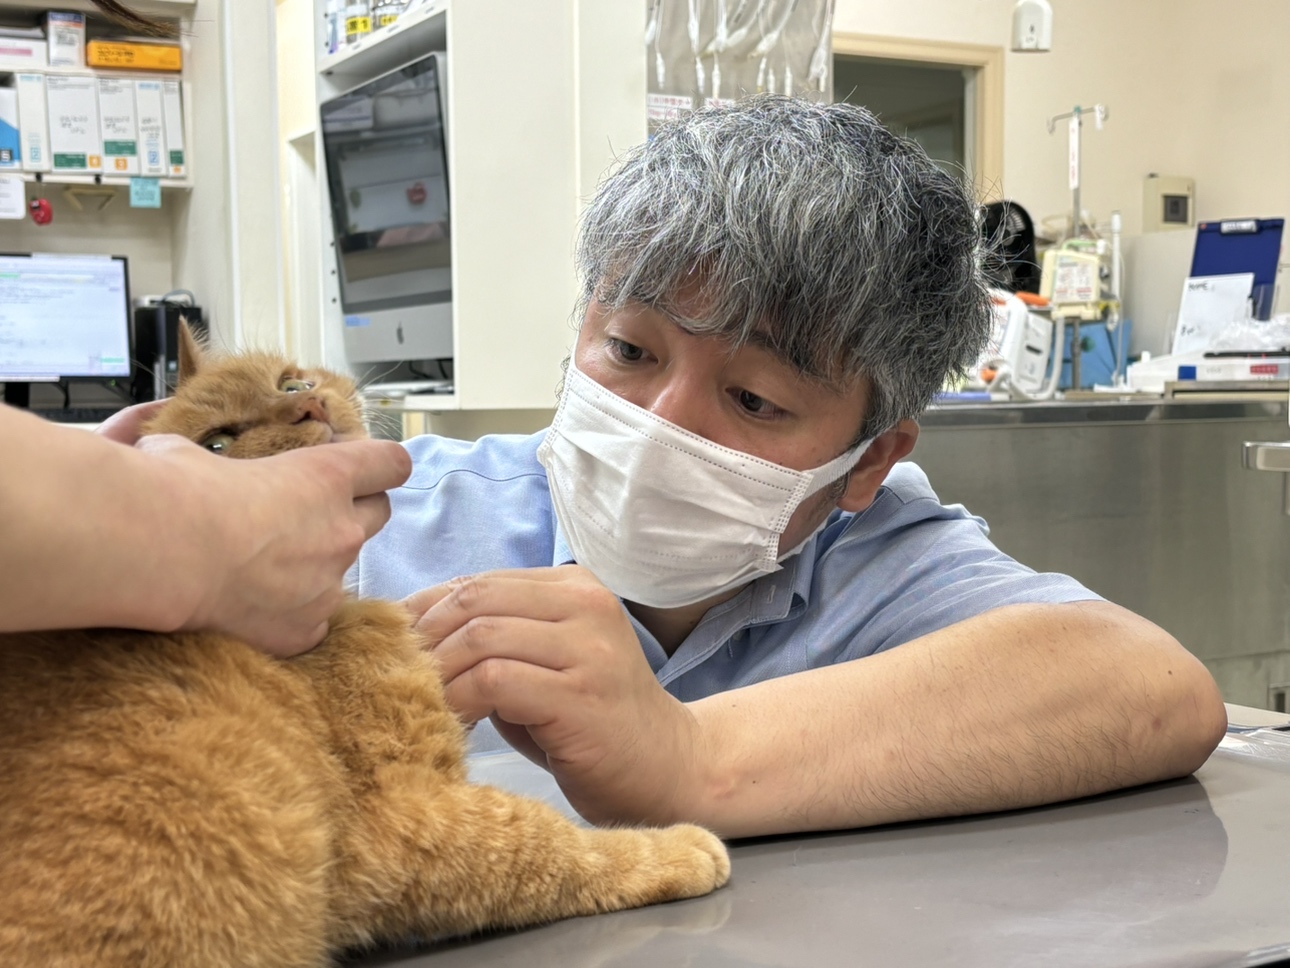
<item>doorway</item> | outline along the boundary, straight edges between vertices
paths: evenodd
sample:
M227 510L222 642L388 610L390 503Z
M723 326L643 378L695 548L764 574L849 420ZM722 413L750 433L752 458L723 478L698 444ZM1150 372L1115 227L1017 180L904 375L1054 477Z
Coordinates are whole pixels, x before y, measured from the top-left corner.
M937 163L947 170L964 176L973 184L981 202L1002 197L1002 145L1003 49L996 47L834 33L834 100L863 105L873 111L891 131L917 140Z

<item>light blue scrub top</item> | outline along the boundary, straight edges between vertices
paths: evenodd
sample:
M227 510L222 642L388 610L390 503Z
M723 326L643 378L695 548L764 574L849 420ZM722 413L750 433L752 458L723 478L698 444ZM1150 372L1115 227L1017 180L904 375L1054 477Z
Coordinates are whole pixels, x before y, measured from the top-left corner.
M837 511L780 571L755 580L734 598L712 609L669 659L653 635L631 618L642 648L662 686L685 702L783 675L868 656L1004 605L1023 603L1065 603L1100 598L1067 575L1037 573L1002 553L989 541L987 524L958 505L942 506L922 470L905 461L894 468L871 506L860 514ZM562 565L575 561L553 513L545 470L535 456L545 432L529 436L486 436L475 443L426 435L406 442L415 466L408 483L391 493L392 519L363 549L349 582L361 596L397 599L452 578L492 569ZM472 733L473 750L505 745L487 722Z

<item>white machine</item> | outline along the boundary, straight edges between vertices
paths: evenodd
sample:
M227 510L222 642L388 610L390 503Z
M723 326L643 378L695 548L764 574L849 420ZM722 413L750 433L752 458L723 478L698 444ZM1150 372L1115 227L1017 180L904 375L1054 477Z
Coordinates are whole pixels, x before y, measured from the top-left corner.
M982 383L991 390L1002 390L1022 399L1048 399L1054 394L1061 372L1061 365L1053 367L1053 377L1047 378L1054 342L1054 324L1050 319L1033 311L1017 296L997 290L993 293L994 325L986 352L982 357L979 372Z

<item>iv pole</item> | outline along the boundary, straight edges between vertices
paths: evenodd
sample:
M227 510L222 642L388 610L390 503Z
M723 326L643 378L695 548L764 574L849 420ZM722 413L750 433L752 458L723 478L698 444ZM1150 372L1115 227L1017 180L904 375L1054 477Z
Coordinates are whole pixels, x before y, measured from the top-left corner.
M1083 226L1081 206L1081 132L1084 114L1091 110L1094 115L1096 128L1101 131L1108 116L1106 105L1096 104L1090 110L1076 105L1072 111L1051 117L1047 121L1048 132L1053 135L1058 121L1069 119L1069 184L1072 194L1072 219L1069 239L1080 238ZM1081 367L1082 357L1081 317L1072 316L1071 365L1071 387L1079 389L1082 379ZM1061 367L1060 355L1053 366Z
M1101 130L1109 115L1106 105L1097 104L1088 110L1076 105L1072 111L1050 117L1046 123L1049 134L1055 133L1057 121L1069 119L1069 184L1072 192L1073 208L1073 219L1071 225L1070 238L1078 238L1082 228L1082 216L1080 200L1081 176L1081 138L1082 118L1090 109L1093 113L1097 130Z

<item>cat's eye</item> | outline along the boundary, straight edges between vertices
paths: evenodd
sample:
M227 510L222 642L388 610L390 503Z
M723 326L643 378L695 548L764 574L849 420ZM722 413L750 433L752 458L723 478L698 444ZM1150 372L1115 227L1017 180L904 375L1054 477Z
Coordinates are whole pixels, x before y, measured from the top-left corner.
M220 455L227 453L236 439L232 434L221 432L212 435L202 441L201 446L215 454Z
M282 382L280 388L283 392L289 393L302 392L313 389L315 384L311 382L303 380L291 378L285 378Z

